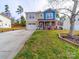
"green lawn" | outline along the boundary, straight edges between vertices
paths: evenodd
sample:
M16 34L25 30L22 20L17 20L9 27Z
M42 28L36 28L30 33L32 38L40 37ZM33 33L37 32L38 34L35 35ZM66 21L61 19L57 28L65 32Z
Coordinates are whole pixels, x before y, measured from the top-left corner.
M21 51L20 51L14 59L79 59L79 48L70 44L63 41L59 39L58 38L57 34L59 33L56 31L35 31L31 37L25 44Z

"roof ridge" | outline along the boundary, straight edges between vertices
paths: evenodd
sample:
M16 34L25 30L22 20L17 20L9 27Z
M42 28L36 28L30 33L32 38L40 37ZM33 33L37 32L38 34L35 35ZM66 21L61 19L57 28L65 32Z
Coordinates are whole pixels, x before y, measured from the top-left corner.
M0 15L10 20L12 19L0 13Z

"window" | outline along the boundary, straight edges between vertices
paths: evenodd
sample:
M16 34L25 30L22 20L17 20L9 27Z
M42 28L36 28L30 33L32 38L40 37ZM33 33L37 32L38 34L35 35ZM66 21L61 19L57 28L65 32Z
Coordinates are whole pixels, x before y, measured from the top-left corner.
M32 18L34 19L34 15Z
M6 26L8 25L6 24L5 24Z
M53 13L46 13L46 19L53 19Z
M30 25L31 25L31 23L27 24Z
M31 15L29 18L31 19Z
M29 17L30 19L34 19L34 15L30 15Z
M79 22L79 19L78 20Z
M42 17L42 14L41 15Z

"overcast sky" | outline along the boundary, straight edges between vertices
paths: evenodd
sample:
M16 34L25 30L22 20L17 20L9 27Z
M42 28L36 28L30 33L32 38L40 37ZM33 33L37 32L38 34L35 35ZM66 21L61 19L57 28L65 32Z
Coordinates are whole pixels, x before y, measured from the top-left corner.
M31 12L35 11L39 11L47 9L49 7L48 4L47 0L0 0L0 12L3 12L5 7L3 6L7 4L8 5L9 5L11 13L12 13L12 16L16 17L17 14L15 12L17 8L18 5L20 5L24 8L24 12L33 11ZM62 6L62 4L57 7L63 7L72 8L73 3L70 1L66 2L68 3L65 2Z

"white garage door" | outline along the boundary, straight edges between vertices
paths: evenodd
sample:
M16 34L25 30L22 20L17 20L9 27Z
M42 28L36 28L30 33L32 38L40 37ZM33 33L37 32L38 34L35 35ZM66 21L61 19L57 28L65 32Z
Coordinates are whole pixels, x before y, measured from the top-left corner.
M36 24L32 23L30 23L27 25L27 29L30 30L36 30L37 28Z

